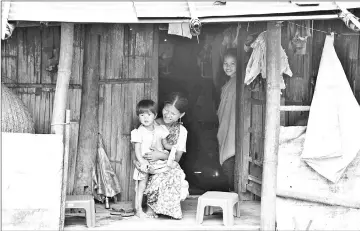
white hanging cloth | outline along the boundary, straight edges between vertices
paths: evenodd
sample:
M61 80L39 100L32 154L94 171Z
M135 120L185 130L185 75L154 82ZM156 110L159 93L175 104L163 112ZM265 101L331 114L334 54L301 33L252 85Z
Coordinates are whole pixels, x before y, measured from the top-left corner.
M168 34L176 35L189 38L190 40L192 37L192 36L190 32L190 28L189 23L169 23L168 30Z
M260 33L256 40L250 45L253 49L251 56L247 65L244 83L248 86L261 72L262 78L266 78L266 38L267 32L265 31ZM283 72L291 77L293 74L291 70L289 65L287 56L283 48L281 46L280 63L280 70L281 74L280 79L280 89L285 89L285 84L282 76Z
M360 107L355 98L352 92L344 71L335 51L334 46L334 37L329 35L326 38L320 63L314 95L312 100L303 152L301 158L318 173L332 182L335 183L341 178L347 167L352 161L360 150Z

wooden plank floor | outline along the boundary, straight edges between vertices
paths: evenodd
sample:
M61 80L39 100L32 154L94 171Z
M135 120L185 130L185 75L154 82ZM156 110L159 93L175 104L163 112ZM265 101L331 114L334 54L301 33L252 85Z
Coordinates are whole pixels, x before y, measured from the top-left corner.
M204 217L204 221L201 225L197 224L195 220L196 214L197 198L191 198L182 202L183 220L175 220L164 217L160 217L156 219L140 219L134 216L133 217L123 218L121 220L116 216L110 216L109 211L104 209L104 205L100 204L97 204L96 227L92 228L87 228L84 216L76 216L66 217L65 222L65 230L259 230L260 226L260 203L256 201L249 201L241 202L241 218L235 218L235 222L234 226L228 227L224 227L222 220L222 214L220 209L215 211L214 215Z

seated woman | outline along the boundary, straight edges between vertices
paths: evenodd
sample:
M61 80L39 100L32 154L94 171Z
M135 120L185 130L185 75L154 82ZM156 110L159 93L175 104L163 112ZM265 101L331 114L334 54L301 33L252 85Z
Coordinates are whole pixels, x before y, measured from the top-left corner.
M149 217L157 217L157 214L167 215L175 219L182 219L182 214L180 201L185 200L189 193L188 190L189 186L187 181L185 179L185 174L178 163L181 158L183 153L186 152L187 130L181 123L181 119L185 114L185 110L188 103L187 99L179 93L172 93L167 100L162 111L163 117L156 120L159 124L166 126L169 131L169 135L166 138L169 144L176 145L176 152L175 156L176 166L168 171L151 175L150 176L144 193L147 197L147 213ZM144 159L149 161L164 160L168 160L169 154L160 151L154 150L144 155Z

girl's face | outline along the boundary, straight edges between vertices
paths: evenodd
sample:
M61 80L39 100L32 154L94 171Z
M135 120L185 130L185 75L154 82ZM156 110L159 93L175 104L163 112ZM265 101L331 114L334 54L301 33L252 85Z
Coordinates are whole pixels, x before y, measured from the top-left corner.
M166 104L163 109L162 111L164 123L169 124L170 124L177 121L177 120L183 116L183 113L179 113L181 112L174 106L170 104Z
M139 114L139 120L142 125L146 127L148 127L152 125L153 125L154 121L156 117L156 115L150 111L149 112L145 112L141 114Z
M225 72L227 76L231 77L231 78L236 76L236 58L235 58L231 56L228 56L224 58L223 66L224 72Z

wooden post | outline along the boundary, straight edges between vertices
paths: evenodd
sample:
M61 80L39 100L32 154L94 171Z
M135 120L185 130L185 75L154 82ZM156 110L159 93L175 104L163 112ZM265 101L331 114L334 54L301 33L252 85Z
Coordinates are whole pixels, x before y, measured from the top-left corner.
M265 128L264 153L262 185L261 210L261 230L275 230L276 214L276 193L277 167L280 125L280 69L281 35L281 24L277 22L267 22L267 29L266 54L266 79L267 83L266 94L266 105Z
M245 106L246 102L246 96L244 80L245 76L245 58L244 43L246 40L247 34L246 30L241 28L239 32L238 38L237 55L237 74L236 89L237 87L236 96L236 119L235 142L236 142L235 163L234 184L235 190L239 195L240 199L243 200L250 199L250 194L246 195L246 186L248 182L249 151L248 148L250 143L248 133L245 129L244 125L248 118L250 118L248 112L249 108Z
M66 193L67 189L67 185L68 179L67 181L68 171L69 156L70 148L70 117L70 110L66 110L65 134L64 139L64 156L63 165L62 182L61 201L60 220L60 225L59 230L61 231L64 229L65 209Z
M72 66L73 51L74 31L74 23L61 23L61 31L60 52L58 70L58 74L56 84L56 88L55 92L54 101L51 132L62 135L64 131L63 127L65 120L65 112L67 101L67 96Z
M79 139L78 146L78 153L76 163L75 184L73 193L78 195L87 194L92 194L92 172L95 165L98 143L98 134L99 130L98 121L99 77L99 63L100 35L101 26L94 24L85 25L85 38L84 57L83 84L80 117Z

